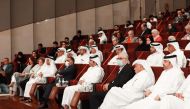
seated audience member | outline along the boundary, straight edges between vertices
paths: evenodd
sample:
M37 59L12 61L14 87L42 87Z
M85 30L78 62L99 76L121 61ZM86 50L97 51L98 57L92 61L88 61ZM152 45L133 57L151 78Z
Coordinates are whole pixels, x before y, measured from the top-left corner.
M67 52L67 57L74 57L72 58L76 59L77 55L72 49L68 49Z
M12 75L11 82L9 85L10 89L10 94L15 95L16 95L17 91L17 88L21 89L19 85L21 81L23 81L29 78L30 76L30 70L34 67L35 63L33 58L30 57L28 60L28 62L27 67L22 71L24 72L16 72ZM22 96L23 95L23 91L21 90L19 90L20 96Z
M160 105L160 108L158 109L189 109L189 105L190 97L189 99L190 93L190 86L189 88L190 80L190 75L188 75L188 76L184 81L180 88L179 87L178 91L171 95L168 95L162 98Z
M129 19L127 22L126 20L125 28L133 28L133 25Z
M120 44L121 43L125 40L125 39L121 33L116 33L112 36L115 37L117 37Z
M114 30L112 34L113 35L120 32L119 27L118 25L114 25L114 29L113 27Z
M167 32L168 30L169 35L171 35L175 32L177 32L177 30L175 26L173 24L169 23L167 27Z
M146 23L142 23L141 26L142 33L141 33L140 37L144 37L149 34L151 34L151 29L147 28L147 24Z
M186 66L187 61L183 51L181 50L180 49L179 45L177 41L172 41L168 43L167 44L168 50L171 55L176 55L177 57L177 65L182 68L185 68Z
M176 37L174 36L169 36L168 39L169 43L171 41L176 41ZM164 51L168 51L168 47L166 45L166 49L165 47Z
M137 41L137 37L134 36L134 31L133 30L129 30L128 33L127 37L126 35L124 42L123 40L123 43L136 43Z
M148 36L147 38L146 36L146 42L147 46L154 42L154 40L152 36Z
M79 49L79 55L76 57L75 64L88 64L89 62L89 58L90 56L88 48L85 46L80 46Z
M188 12L187 11L187 10L183 8L182 10L181 8L181 11L184 17L185 18L189 19L190 17L190 13Z
M72 47L67 43L68 42L63 41L61 43L61 48L63 48L68 49Z
M90 104L90 109L98 109L98 108L101 104L103 102L104 98L109 90L113 87L123 87L123 85L127 83L135 74L134 70L133 69L130 65L128 60L128 56L126 54L122 54L123 53L119 54L119 55L117 59L118 63L120 63L119 66L119 71L118 71L116 76L114 80L110 81L109 83L105 83L103 86L103 90L102 92L98 92L94 91L90 94L90 100L89 98Z
M78 30L76 35L74 36L72 40L75 41L79 42L83 39L82 35L82 31L80 30Z
M100 39L100 44L104 44L107 43L107 37L104 32L105 31L99 31L98 34L99 39L98 37L99 41Z
M153 29L151 32L154 40L154 42L162 42L162 37L158 34L160 34L158 30L157 29Z
M58 48L57 57L55 61L56 65L57 64L65 63L65 61L67 57L67 53L65 48Z
M181 85L183 82L185 78L184 76L184 72L178 67L176 60L177 60L176 55L168 55L164 57L163 68L164 66L164 71L163 71L155 84L155 85L152 86L145 90L145 94L146 98L142 99L127 106L122 107L121 109L157 109L157 106L158 108L161 100L162 102L162 98L168 94L175 93Z
M157 18L155 16L151 15L149 16L150 22L158 22Z
M27 102L31 102L31 99L29 94L33 84L36 83L45 83L43 84L47 83L47 78L50 77L54 77L56 72L57 72L57 69L55 64L53 60L49 58L46 58L44 63L42 67L37 72L33 72L36 74L31 75L29 80L26 84L26 85L24 93L24 100Z
M63 94L62 105L64 108L65 109L69 109L70 103L74 95L74 94L76 91L81 92L92 92L93 90L93 85L94 83L98 83L102 82L102 80L104 76L104 71L102 67L101 68L100 60L98 56L99 55L95 55L90 57L89 65L90 67L88 69L82 76L79 80L77 85L70 86L66 87Z
M124 106L126 106L132 103L141 99L143 99L144 95L144 90L148 88L153 85L154 85L155 81L154 73L153 72L151 68L147 63L146 60L136 60L133 64L135 72L136 73L134 77L127 82L127 83L122 86L122 88L118 87L112 87L108 92L105 97L104 101L103 102L99 108L100 109L119 109Z
M163 65L163 59L164 55L163 50L163 45L161 43L153 42L155 43L151 43L150 46L150 50L151 54L148 56L146 60L149 65L151 66L155 66L162 67Z
M65 37L64 41L66 42L68 46L72 46L70 45L70 41L69 37Z
M53 58L54 60L56 57L56 53L59 47L58 44L58 42L56 41L53 42L53 47L48 55L49 56Z
M32 56L30 57L34 59L34 63L38 63L37 62L39 58L39 56L35 50L33 51L32 52Z
M184 20L183 14L182 14L181 10L178 10L177 13L177 17L175 17L174 22L175 23L182 23Z
M100 51L96 45L92 45L90 49L90 53L95 55L95 54L99 56L100 60L100 62L103 62L103 55L101 51Z
M122 45L117 45L115 48L116 55L108 62L108 65L118 65L120 63L117 63L117 59L120 53L126 54L128 56L127 52L124 46ZM129 62L129 61L128 60L128 62Z
M152 29L152 25L148 20L147 18L143 18L142 22L143 20L143 24L144 22L146 24L148 29Z
M72 57L68 57L65 63L65 68L60 70L58 70L57 74L56 72L56 77L57 77L55 81L52 82L47 84L44 86L43 87L43 95L40 99L40 104L41 102L40 109L44 108L48 108L48 102L49 96L52 90L52 89L56 84L56 83L60 82L57 80L62 79L65 81L73 80L75 78L76 74L76 69L74 63L74 58ZM60 83L59 83L60 85L62 84Z
M9 93L9 92L7 84L9 84L9 83L11 79L11 77L13 73L13 65L9 62L9 58L4 58L3 60L3 64L0 70L0 93Z
M112 37L112 45L113 45L110 51L113 52L114 52L115 45L116 47L119 43L119 41L117 37Z
M190 40L190 25L186 25L185 27L186 33L187 34L180 39L182 40Z
M21 80L19 86L20 86L19 90L20 88L20 96L23 97L23 92L22 94L23 91L24 93L26 84L30 79L31 78L35 78L37 75L38 77L37 73L42 67L42 66L44 63L45 59L41 57L42 58L39 58L37 62L39 64L37 64L33 67L32 68L30 71L30 75L29 75L28 79L26 79L22 81ZM23 98L21 99L25 100Z
M149 51L150 50L150 46L146 44L146 40L145 37L139 37L138 40L139 45L138 45L136 49L135 47L135 51Z
M22 72L26 66L25 64L26 62L26 58L22 52L18 52L18 53L15 58L14 61L14 67L16 68L15 71L18 72Z
M185 50L190 50L190 42L186 45Z
M46 48L42 46L44 45L41 43L40 44L39 42L37 51L39 55L42 55L46 53Z
M89 49L92 45L96 45L96 42L92 39L91 38L88 42L88 45Z

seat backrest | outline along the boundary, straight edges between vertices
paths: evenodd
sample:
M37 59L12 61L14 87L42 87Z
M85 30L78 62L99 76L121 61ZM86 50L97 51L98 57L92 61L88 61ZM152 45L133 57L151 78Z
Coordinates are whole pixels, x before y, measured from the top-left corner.
M136 51L136 55L137 59L148 59L146 58L150 55L150 51Z
M185 78L186 77L190 74L189 69L190 68L181 68L181 69L184 73Z
M114 52L110 52L108 56L105 56L105 54L104 54L104 57L107 57L106 60L103 62L103 65L107 65L108 63L115 56L115 53ZM104 52L103 52L104 53Z
M108 76L103 82L104 83L109 83L113 81L116 77L119 70L119 66L114 66L110 67L109 73L110 72Z
M161 74L164 69L162 68L164 67L152 67L153 72L154 72L156 82L157 81Z
M76 76L75 80L79 80L82 75L86 72L89 66L90 65L84 64L75 64L76 69L77 73L76 71Z
M116 66L114 65L102 65L102 67L104 70L105 75L104 76L103 81L105 81L108 77L112 71Z

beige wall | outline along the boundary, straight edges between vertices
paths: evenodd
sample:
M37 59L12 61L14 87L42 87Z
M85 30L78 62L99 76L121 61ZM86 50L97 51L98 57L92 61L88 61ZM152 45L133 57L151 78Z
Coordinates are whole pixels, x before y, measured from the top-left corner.
M88 9L90 10L82 11L77 13L77 31L79 28L82 32L82 34L94 34L95 32L95 9Z
M52 42L56 40L61 42L66 37L70 37L71 40L76 33L77 29L81 29L84 34L90 34L95 33L97 27L103 27L104 29L108 29L113 28L113 25L124 24L128 19L134 20L138 20L140 17L140 1L141 1L142 13L142 17L147 16L155 12L155 4L154 0L128 0L123 1L112 4L114 0L96 0L95 4L93 0L90 1L84 0L90 2L85 4L90 6L84 7L83 8L82 4L77 5L77 9L76 9L76 4L75 0L70 1L67 9L71 9L73 13L67 14L68 12L63 11L65 14L64 16L60 16L63 14L61 10L63 9L62 5L59 5L59 8L56 8L56 12L61 12L59 13L54 13L55 11L54 7L55 3L51 0L47 0L49 1L45 6L44 10L39 11L43 7L36 5L38 7L34 10L34 14L31 9L33 8L32 5L28 4L29 7L27 12L32 12L25 18L28 18L28 16L35 21L37 21L45 18L49 19L46 21L42 21L37 23L25 25L25 26L15 28L11 30L7 30L0 33L0 50L4 52L0 52L0 59L3 57L10 57L19 51L23 51L25 53L31 53L32 50L37 48L37 43L42 43L46 46L52 46ZM167 2L171 11L178 8L184 8L186 4L185 0L157 0L157 11L164 11L164 7ZM14 21L16 17L12 17L14 22L10 22L15 24L18 22ZM109 3L103 6L103 1ZM16 14L20 9L16 11L13 11L15 16ZM41 16L42 13L46 13L48 15ZM66 3L59 0L60 3L64 4ZM53 18L55 15L60 17ZM13 25L8 23L5 25ZM50 10L50 15L47 13ZM51 9L47 7L52 7ZM17 9L16 7L13 9ZM88 8L88 10L84 9ZM8 4L10 3L5 3ZM71 8L72 5L72 10ZM18 14L21 15L23 14Z
M114 25L125 24L128 19L129 21L130 17L130 12L129 5L129 1L123 1L125 2L121 2L113 4L113 15L114 19L113 17L114 23Z
M49 47L47 46L52 46L52 42L55 41L55 18L51 19L50 19L40 22L34 24L34 46L36 50L38 43L42 43L44 46Z
M71 40L72 38L76 33L76 13L74 13L72 14L67 15L60 17L56 18L56 40L59 41L65 40L64 39L64 37L69 37Z
M113 28L113 5L111 4L112 5L108 5L101 7L96 8L96 27L103 27L101 28L108 29Z
M21 51L26 54L31 54L31 52L33 49L33 24L29 24L31 25L28 25L17 28L11 30L12 46L12 56L18 52Z
M0 32L0 52L1 50L0 55L0 60L1 60L5 57L7 57L11 59L11 31L9 30L5 30L7 31Z

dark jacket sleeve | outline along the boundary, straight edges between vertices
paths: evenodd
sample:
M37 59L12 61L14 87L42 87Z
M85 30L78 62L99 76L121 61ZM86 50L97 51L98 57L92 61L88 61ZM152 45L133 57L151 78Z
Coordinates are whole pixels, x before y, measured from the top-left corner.
M65 80L71 80L75 78L76 70L76 69L74 65L72 65L67 68L65 68L59 72L60 76L61 74Z
M6 69L5 70L6 76L8 74L9 75L13 74L13 65L12 64L8 64Z
M131 69L133 68L128 65L126 65L120 72L113 82L109 84L108 89L109 91L112 87L116 86L117 87L121 87L132 78L135 74L133 69Z

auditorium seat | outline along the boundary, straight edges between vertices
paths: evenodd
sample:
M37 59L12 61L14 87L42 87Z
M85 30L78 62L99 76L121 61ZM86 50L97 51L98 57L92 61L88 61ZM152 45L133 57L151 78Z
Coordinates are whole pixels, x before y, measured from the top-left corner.
M136 55L137 59L148 59L146 58L150 55L150 51L136 51Z
M94 90L97 91L103 91L103 84L107 83L111 81L115 78L118 71L119 71L119 67L118 66L114 66L104 65L102 67L106 69L105 72L105 76L102 83L95 84L94 86ZM80 99L81 101L88 100L89 98L89 96L90 92L75 92L74 96L73 97L70 105L71 107L71 109L77 109L77 105Z

